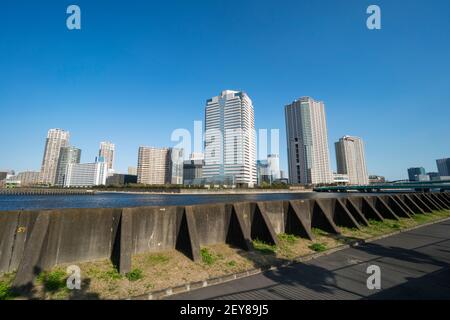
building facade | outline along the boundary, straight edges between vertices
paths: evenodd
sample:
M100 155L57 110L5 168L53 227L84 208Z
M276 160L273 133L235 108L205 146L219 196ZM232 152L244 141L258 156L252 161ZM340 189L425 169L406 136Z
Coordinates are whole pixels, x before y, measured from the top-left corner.
M57 166L55 181L55 185L60 186L64 186L64 183L67 167L70 163L79 164L81 157L81 149L70 147L63 147L61 148Z
M337 164L337 173L348 175L349 184L354 185L368 185L369 181L365 157L364 145L361 138L352 136L345 136L335 143L336 158Z
M423 176L426 175L425 169L422 167L415 167L411 168L408 168L408 173L409 181L419 181L419 176Z
M115 144L114 144L110 142L101 142L100 144L99 153L99 157L104 159L104 163L105 161L107 163L108 171L111 175L114 171L114 164L115 148Z
M285 116L287 140L289 175L289 180L291 184L327 184L333 182L333 177L330 166L325 107L323 102L316 101L309 97L303 97L295 101L285 107Z
M17 176L17 180L19 180L21 186L31 186L39 184L40 174L40 172L32 171L23 171L25 172L20 172Z
M183 181L184 185L194 185L201 184L200 180L203 176L203 172L204 160L200 159L196 159L198 160L188 160L184 161L183 166Z
M377 175L370 175L369 178L369 184L378 184L385 183L386 181L385 177Z
M163 148L143 147L143 146L139 148L138 157L137 180L139 184L157 185L170 184L183 184L183 150L175 148Z
M108 173L107 162L96 162L94 163L86 163L82 164L76 163L69 163L67 166L64 183L64 187L88 187L100 185L105 185Z
M252 187L256 184L257 180L256 165L256 136L254 122L254 111L252 102L246 93L237 91L225 90L220 95L207 100L205 111L205 164L203 170L203 177L208 180L223 181L232 181L237 185Z
M333 174L333 182L336 184L342 185L346 185L350 184L350 180L348 174L334 173Z
M269 172L272 178L272 181L274 181L281 178L280 176L280 172L279 155L277 154L270 154L267 156L267 160L269 168Z
M167 179L167 183L175 185L182 185L183 183L183 174L184 164L183 166L184 158L184 153L183 149L175 148L170 148L169 151L169 170Z
M128 173L128 175L133 175L137 176L137 167L133 167L129 166L127 171Z
M108 176L106 180L106 185L111 186L111 185L116 186L123 186L129 184L136 184L137 182L137 175L121 174L113 174L109 176Z
M41 168L41 172L40 183L47 184L51 185L55 184L57 167L61 148L69 145L70 133L67 131L60 129L50 129L48 132L45 147L43 159Z
M450 176L450 158L443 158L445 159L440 159L436 160L438 171L440 176Z
M270 184L273 182L273 178L271 174L270 165L268 161L269 160L257 160L257 184L261 186L261 185L266 184Z

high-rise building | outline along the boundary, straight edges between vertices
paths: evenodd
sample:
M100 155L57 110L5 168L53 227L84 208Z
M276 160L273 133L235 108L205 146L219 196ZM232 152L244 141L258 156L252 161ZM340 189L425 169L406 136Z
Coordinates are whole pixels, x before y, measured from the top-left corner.
M59 158L61 148L69 145L69 140L70 136L69 132L61 129L50 129L48 132L46 142L42 164L41 169L41 175L40 179L41 183L53 185L55 183L57 166Z
M160 148L146 147L140 146L138 154L138 166L137 170L138 182L140 184L158 185L169 184L183 184L183 150L174 148Z
M184 161L183 166L183 183L186 185L192 185L201 184L200 180L202 179L203 173L204 160L200 159L190 159L192 160L188 160Z
M64 186L65 177L68 164L72 163L75 164L79 164L81 157L81 150L74 147L69 146L67 147L61 147L60 154L57 166L56 176L55 181L55 185L60 186Z
M101 142L100 145L99 153L99 157L104 159L104 162L108 163L107 164L108 170L111 175L114 171L114 160L115 146L113 143L109 142Z
M257 182L260 186L264 183L268 184L272 183L273 180L270 171L270 166L268 162L268 160L257 160Z
M443 158L445 159L440 159L436 160L438 171L440 176L450 176L450 158Z
M167 183L175 185L179 185L183 184L183 171L184 153L183 149L175 148L170 148L169 151L169 164L168 181Z
M128 175L133 175L137 176L137 167L133 167L129 166L127 171L128 173Z
M220 95L207 100L205 111L205 165L203 169L203 177L217 182L224 181L232 181L236 185L252 187L256 184L257 180L256 165L256 136L254 122L254 110L251 100L246 93L237 91L225 90Z
M204 154L200 152L194 152L190 155L189 160L183 161L183 185L197 185L204 184L203 177Z
M64 182L64 187L87 187L101 185L105 185L108 171L106 162L97 162L93 163L85 163L81 164L77 163L70 163L67 165L65 177Z
M368 174L365 157L364 145L361 138L352 136L345 136L335 143L336 158L337 164L337 170L338 174L348 174L349 184L356 185L365 185L369 184Z
M280 179L280 172L279 159L279 155L277 154L270 154L267 156L267 160L269 168L269 173L271 177L272 181L279 179Z
M408 173L409 181L419 181L419 176L423 176L426 175L425 169L422 167L415 167L411 168L408 168Z
M325 107L323 102L316 101L309 97L303 97L295 101L285 107L285 116L287 136L288 161L289 171L289 180L291 184L324 184L333 182L333 177L330 166L326 120L325 113Z

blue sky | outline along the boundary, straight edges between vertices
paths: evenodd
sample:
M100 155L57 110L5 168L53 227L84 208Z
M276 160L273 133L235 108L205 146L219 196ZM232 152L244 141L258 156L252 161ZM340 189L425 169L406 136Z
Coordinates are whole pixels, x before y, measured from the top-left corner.
M436 171L435 159L450 156L450 2L446 0L370 0L269 1L263 0L126 1L96 0L49 1L1 0L0 9L0 108L2 123L0 127L0 167L18 170L40 169L47 129L62 128L71 131L71 143L82 149L82 162L93 161L101 140L110 140L117 144L116 167L119 172L136 165L138 145L171 146L170 135L177 128L193 129L193 120L203 120L205 100L225 89L245 90L253 100L257 128L280 128L282 168L286 168L284 105L301 96L308 96L325 101L332 168L335 168L334 142L345 134L361 136L365 142L369 173L384 175L391 179L407 178L406 167L424 166L427 171ZM82 31L69 31L66 27L66 8L71 4L80 5L82 13ZM371 31L366 28L366 8L371 4L380 5L382 12L382 30Z

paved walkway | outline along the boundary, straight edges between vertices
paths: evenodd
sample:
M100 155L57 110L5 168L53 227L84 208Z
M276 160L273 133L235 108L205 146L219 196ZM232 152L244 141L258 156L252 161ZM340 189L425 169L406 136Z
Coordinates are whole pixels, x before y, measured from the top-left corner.
M226 300L307 299L450 299L450 219L443 222L413 230L357 247L347 249L303 263L218 285L170 297L172 299L222 299ZM368 276L366 272L368 265L378 265L381 269L381 290L367 290L366 281Z

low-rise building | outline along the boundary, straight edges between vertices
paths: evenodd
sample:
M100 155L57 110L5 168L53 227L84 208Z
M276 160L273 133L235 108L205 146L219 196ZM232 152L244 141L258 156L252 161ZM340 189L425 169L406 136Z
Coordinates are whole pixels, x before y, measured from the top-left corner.
M31 186L39 184L40 176L40 172L30 171L23 171L25 172L20 172L17 176L17 180L19 180L21 186Z
M370 175L369 178L369 184L376 184L385 183L386 181L385 177L377 175Z
M68 164L65 176L64 187L87 187L101 185L105 185L108 172L107 162L95 162L93 163L88 163L80 164L72 163Z
M118 186L123 186L129 184L137 183L137 175L123 174L113 174L109 176L108 176L106 180L106 185L109 186L113 185Z
M333 173L333 183L337 184L346 185L350 183L349 175L347 174L345 174Z

